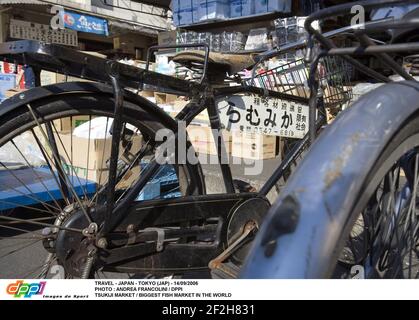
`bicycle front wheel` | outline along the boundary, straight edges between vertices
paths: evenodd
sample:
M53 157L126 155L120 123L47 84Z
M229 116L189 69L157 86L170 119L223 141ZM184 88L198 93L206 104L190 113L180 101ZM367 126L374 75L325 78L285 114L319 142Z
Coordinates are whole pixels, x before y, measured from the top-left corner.
M105 93L78 92L55 95L20 106L0 117L0 278L41 278L55 276L66 277L78 276L55 267L57 263L54 248L54 244L49 234L59 231L63 222L76 212L83 212L87 219L91 218L90 212L106 202L112 136L114 101L112 96ZM132 186L136 183L154 155L156 149L161 142L155 141L156 133L163 129L172 129L159 118L158 111L154 114L137 102L126 98L123 108L123 128L119 148L117 176L117 184L113 191L115 204L122 202ZM203 193L203 187L197 166L173 164L161 167L139 195L136 201L141 201ZM152 181L162 182L165 178L167 182L164 189L155 190ZM83 230L72 230L79 233Z

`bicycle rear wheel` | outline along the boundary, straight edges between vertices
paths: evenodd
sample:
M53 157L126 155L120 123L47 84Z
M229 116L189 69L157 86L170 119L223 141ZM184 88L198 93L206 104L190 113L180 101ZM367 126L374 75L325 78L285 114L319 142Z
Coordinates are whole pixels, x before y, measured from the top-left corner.
M392 138L380 157L373 166L371 171L358 195L358 201L354 205L343 234L334 252L341 252L334 272L333 277L344 278L360 277L371 278L419 278L419 221L418 216L419 192L418 188L419 178L419 115L414 115L400 130L398 134Z
M57 95L15 108L0 119L0 278L19 278L72 277L66 271L58 268L53 244L48 235L61 229L60 225L76 211L83 211L88 219L89 212L95 207L105 202L108 178L108 168L111 146L114 101L112 96L107 94L83 93L79 92ZM126 100L124 104L123 125L123 133L119 145L118 168L118 182L114 191L116 204L121 202L130 189L141 176L154 154L155 150L161 142L155 141L156 133L163 129L175 129L162 122L157 113L153 114L137 102ZM139 195L136 201L150 200L167 197L179 197L185 195L200 194L204 192L203 180L198 166L174 164L161 167ZM158 184L158 190L153 186Z

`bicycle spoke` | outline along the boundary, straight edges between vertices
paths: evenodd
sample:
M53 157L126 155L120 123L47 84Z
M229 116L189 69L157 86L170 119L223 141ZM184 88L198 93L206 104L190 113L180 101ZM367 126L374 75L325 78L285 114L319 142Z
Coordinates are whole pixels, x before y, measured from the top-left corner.
M33 232L29 230L24 229L10 226L0 224L0 228L16 231L25 233L29 233L34 234L34 235L39 237L39 239L43 239L44 237L40 234ZM35 238L28 238L33 240ZM27 223L26 221L25 223Z
M106 148L107 144L104 144L103 151L102 149L102 154L100 166L100 169L102 169L104 165L103 160L104 162ZM109 117L107 117L105 129L105 138L108 132L109 121ZM103 170L100 170L98 182L99 187L101 184L102 174ZM95 198L98 193L97 191L94 196L90 202L90 206L93 202L94 197ZM97 201L96 200L95 205L97 205Z
M29 224L52 228L57 229L69 231L73 232L82 233L82 231L81 229L69 228L64 227L46 223L35 221L29 221L25 219L15 218L3 216L0 215L0 219L11 221L17 221Z
M39 242L43 240L42 239L38 239L33 241L32 241L25 245L11 251L10 251L3 255L0 255L0 259L2 259L8 257L10 255L14 254L23 250L34 245Z
M51 209L59 212L62 210L58 207L55 207L44 201L31 195L26 194L19 190L9 185L5 184L2 185L4 185L6 189L13 190L13 191L34 201L41 204L45 209L53 215L54 215L58 214L54 212L49 209ZM23 187L31 194L34 194L24 182L13 173L13 170L9 170L1 161L0 165L10 172L11 175L17 180L22 183Z
M75 170L72 159L72 155L71 158L70 160L70 158L63 142L58 132L54 123L52 123L53 128L55 129L56 135L58 138L63 149L65 155L70 162L70 165L72 173L76 178L79 185L82 186L81 180L80 179ZM86 193L87 187L86 185L86 191L85 189L81 187L82 190L85 198L88 199L88 197ZM71 135L71 151L72 149L72 133Z
M89 168L90 152L90 148L91 130L91 122L92 118L89 114L89 123L88 140L88 144L87 157L87 161L86 165L87 173L85 184L85 188L87 191L87 185L89 174L88 175L89 171L90 167ZM87 195L86 194L86 199L88 199ZM105 132L105 136L106 138L106 134ZM98 168L101 169L103 168Z
M58 179L51 163L51 160L49 156L39 140L39 139L32 128L32 134L46 162L51 175L53 178L60 192L62 198L66 203L66 205L70 205L70 201L66 196L60 185L60 183ZM55 199L53 200L56 202L55 198L51 195L50 196Z
M67 186L68 186L73 195L80 207L89 223L93 223L90 217L82 203L80 198L79 197L70 182ZM48 144L50 149L54 150L53 149L47 136L45 132L41 126L30 104L26 104L31 114L39 129L45 140ZM64 172L66 171L62 168L61 160L53 153L53 155L56 165L60 167L60 171L64 173ZM66 178L69 178L64 174L61 178L64 180L62 181L68 182ZM60 174L60 172L57 173Z
M10 141L15 148L18 152L19 154L24 160L26 164L31 171L37 178L48 194L51 198L51 199L55 200L55 199L48 188L45 184L41 176L40 175L29 162L25 156L17 146L14 141L13 139ZM25 183L21 182L21 180L19 180L25 187L29 192L33 192L32 191L28 189ZM58 209L61 211L61 207L60 206L56 201L54 201ZM32 129L32 134L35 139L36 141L37 139ZM2 166L6 169L8 168L2 164ZM39 148L39 144L38 142L38 146ZM55 179L55 174L54 177Z

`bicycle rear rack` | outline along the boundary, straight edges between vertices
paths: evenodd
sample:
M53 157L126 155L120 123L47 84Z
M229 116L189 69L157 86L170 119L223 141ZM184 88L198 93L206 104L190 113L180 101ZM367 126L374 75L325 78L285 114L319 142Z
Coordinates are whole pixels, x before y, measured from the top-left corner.
M147 84L156 88L162 92L186 96L190 94L191 86L200 88L200 84L186 81L132 66L92 55L83 52L57 45L53 45L31 40L22 40L20 41L8 42L0 44L0 58L7 62L24 65L28 65L39 71L44 70L104 83L112 84L108 76L104 71L110 63L113 64L114 73L118 75L121 87L137 89L143 84Z

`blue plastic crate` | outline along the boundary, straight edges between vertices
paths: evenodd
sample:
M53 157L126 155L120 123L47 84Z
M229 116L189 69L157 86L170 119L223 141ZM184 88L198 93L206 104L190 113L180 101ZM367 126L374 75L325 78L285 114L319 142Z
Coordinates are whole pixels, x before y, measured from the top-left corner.
M0 170L0 211L8 210L24 206L31 206L39 204L41 202L50 202L54 200L62 200L62 195L58 185L51 173L49 169L41 167L42 168L24 168L13 170L13 174L6 170ZM94 194L96 190L96 184L81 178L78 179L73 176L68 176L71 182L77 195L81 197L86 193L88 195ZM26 186L22 186L21 180Z
M143 190L137 198L138 201L158 199L163 199L180 197L181 193L178 191L179 183L178 179L177 174L173 166L169 165L165 165L160 169L158 173L151 181L147 183ZM146 169L147 163L141 163L142 169Z
M33 206L43 202L49 202L62 199L62 195L56 181L48 168L41 167L33 169L29 168L14 169L12 174L9 170L0 170L0 211L13 209L24 206ZM175 169L170 164L161 168L159 172L151 181L147 183L144 189L139 195L137 199L139 201L163 198L162 199L181 197L181 193L178 191L179 183ZM81 197L85 195L91 196L96 192L97 186L95 182L73 176L67 176L72 184L77 195ZM141 166L145 167L147 163L142 163ZM21 184L26 184L27 188Z

